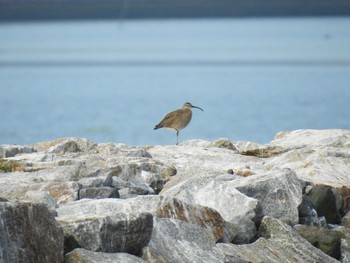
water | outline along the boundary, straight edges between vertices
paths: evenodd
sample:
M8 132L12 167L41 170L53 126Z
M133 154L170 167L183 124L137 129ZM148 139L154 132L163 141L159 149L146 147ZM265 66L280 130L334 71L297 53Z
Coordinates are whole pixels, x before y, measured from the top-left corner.
M175 133L164 130L153 131L153 127L170 111L179 108L186 101L203 108L204 112L194 109L192 123L180 133L180 140L195 139L213 140L222 137L238 140L248 140L263 143L269 142L278 131L309 128L318 129L337 128L350 129L350 18L282 18L260 19L171 20L53 22L0 24L0 144L25 144L70 136L84 137L97 142L118 142L135 145L174 144L176 140Z

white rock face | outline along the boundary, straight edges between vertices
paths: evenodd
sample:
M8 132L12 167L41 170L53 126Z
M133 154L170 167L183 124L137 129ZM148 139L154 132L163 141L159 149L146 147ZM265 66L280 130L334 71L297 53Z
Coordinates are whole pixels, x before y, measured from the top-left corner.
M329 185L336 188L340 188L343 186L350 187L350 181L349 169L350 165L350 131L342 130L298 130L296 131L279 133L269 145L278 146L284 148L286 152L276 156L267 160L266 167L273 169L280 168L289 168L295 171L298 177L303 180L317 184Z

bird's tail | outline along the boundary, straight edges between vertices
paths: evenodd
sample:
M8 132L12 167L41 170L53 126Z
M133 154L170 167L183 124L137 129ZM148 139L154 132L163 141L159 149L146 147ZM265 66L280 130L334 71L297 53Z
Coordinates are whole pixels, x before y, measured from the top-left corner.
M162 125L158 124L154 127L154 130L164 127Z

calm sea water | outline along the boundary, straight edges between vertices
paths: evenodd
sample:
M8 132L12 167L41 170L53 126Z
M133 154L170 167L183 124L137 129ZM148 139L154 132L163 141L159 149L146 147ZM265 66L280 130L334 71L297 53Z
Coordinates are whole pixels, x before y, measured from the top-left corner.
M304 18L180 20L102 21L70 22L52 22L0 24L0 144L24 144L70 136L84 137L97 142L119 142L133 145L174 144L176 139L174 132L163 130L154 131L153 127L170 111L179 108L187 101L203 108L204 112L194 109L192 123L180 133L180 140L197 139L212 140L223 136L234 140L248 140L263 143L269 142L278 131L309 128L319 129L334 128L350 129L350 17L344 18Z

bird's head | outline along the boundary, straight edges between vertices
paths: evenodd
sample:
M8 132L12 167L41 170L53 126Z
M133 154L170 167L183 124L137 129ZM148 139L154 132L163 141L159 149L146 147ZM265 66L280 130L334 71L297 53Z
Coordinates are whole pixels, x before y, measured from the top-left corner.
M204 111L202 108L195 106L188 102L187 102L183 105L183 109L185 109L196 108L201 110Z

